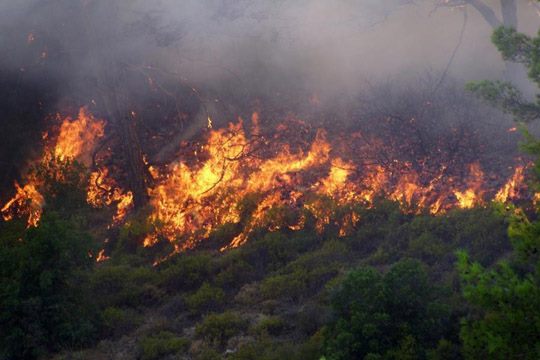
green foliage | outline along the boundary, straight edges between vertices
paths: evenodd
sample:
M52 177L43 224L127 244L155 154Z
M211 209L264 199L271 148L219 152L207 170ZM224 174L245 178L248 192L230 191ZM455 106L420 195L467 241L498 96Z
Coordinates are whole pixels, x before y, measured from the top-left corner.
M520 121L526 123L538 119L540 112L540 105L529 103L525 98L524 100L522 93L509 82L497 81L480 81L469 83L466 88L470 91L473 92L490 104L510 114Z
M91 237L72 222L61 220L58 215L48 212L42 218L39 226L25 231L16 242L3 236L0 240L0 318L0 357L16 359L20 358L31 359L42 355L50 351L58 351L62 346L79 347L92 341L97 327L95 321L98 317L96 311L90 303L85 285L88 272L94 262L87 254L94 247Z
M193 314L197 314L210 312L215 311L220 309L224 303L225 299L225 293L221 288L212 286L206 281L199 289L192 294L187 296L185 300L186 304L188 308Z
M287 324L281 317L277 316L272 316L261 319L252 329L252 332L260 336L265 336L269 335L273 336L277 336L287 329Z
M522 273L506 262L500 262L495 269L484 269L479 263L471 263L465 252L459 252L458 268L463 284L463 295L473 306L474 311L467 318L463 319L461 333L465 354L470 358L484 358L503 359L514 358L535 359L540 356L540 341L536 340L540 331L540 289L538 279L540 279L539 266L531 272Z
M314 268L308 268L296 267L290 272L282 274L278 274L267 277L261 282L260 289L261 295L266 299L286 298L294 301L298 301L311 295L319 289L328 281L337 275L337 269L334 267L319 266Z
M512 84L498 81L482 81L469 84L468 89L472 91L491 104L513 115L516 121L526 123L540 118L540 100L538 97L535 102L529 102L523 98L522 94ZM521 63L525 65L529 72L529 78L538 85L540 86L540 35L534 38L518 32L515 29L500 27L493 33L492 40L502 55L504 59Z
M95 297L95 301L101 308L112 307L132 307L143 306L158 303L163 294L155 284L157 283L158 275L151 267L132 267L128 265L117 265L105 263L101 266L97 267L90 278L90 286Z
M108 337L116 338L126 334L135 329L141 322L141 318L135 311L112 307L107 307L102 314L102 328L105 336Z
M197 336L206 340L217 346L224 347L230 338L243 332L247 327L247 322L244 320L236 313L230 311L218 314L213 313L206 316L204 318L196 327L195 331Z
M510 248L510 243L506 234L508 223L504 216L492 207L464 210L454 210L443 216L417 216L409 223L402 227L402 233L409 239L407 253L411 256L417 258L430 265L435 264L444 265L450 268L454 262L454 251L459 248L465 248L473 254L478 260L487 265L493 263L495 259Z
M459 252L457 266L462 283L464 296L471 306L471 312L462 320L461 333L464 354L467 358L518 359L536 359L540 357L540 260L538 254L540 246L540 224L538 220L530 221L522 211L515 209L508 232L513 246L513 254L507 260L498 262L494 268L485 268L477 262L471 262L467 253L463 251ZM505 60L520 62L528 68L530 79L540 86L540 33L536 38L532 38L513 29L499 28L494 32L492 39ZM470 85L470 89L477 92L480 96L513 115L516 121L527 122L540 118L540 97L533 103L523 100L520 93L509 84L485 81ZM535 157L535 172L537 178L532 186L538 190L540 170L540 143L522 126L526 141L524 149Z
M405 260L396 264L383 276L373 268L365 267L351 272L333 296L332 302L335 318L327 328L325 335L327 359L369 358L386 357L402 358L406 355L412 358L422 358L427 350L433 348L448 330L449 308L436 297L436 291L430 283L426 272L419 262L411 260Z
M147 234L151 231L151 227L145 215L147 215L144 211L140 214L136 214L136 216L131 216L129 220L120 227L113 257L117 258L128 253L135 253L140 247L140 245Z
M173 292L181 290L190 290L195 289L201 285L209 276L211 272L211 262L212 258L209 254L203 253L199 253L195 254L182 254L161 265L160 270L161 278L160 285L170 292Z
M155 360L162 359L164 356L176 354L187 351L191 342L187 338L178 337L173 333L165 331L158 332L160 333L147 336L143 338L139 341L140 353L140 360Z
M215 282L218 286L226 288L237 288L242 286L243 284L255 279L254 273L255 271L254 267L247 262L243 257L237 255L240 253L234 249L230 254L226 254L223 258L218 260L219 271L215 277Z
M239 348L237 352L230 355L230 358L234 360L274 360L289 359L294 360L315 359L319 359L321 354L321 344L322 340L321 336L316 335L309 339L303 343L295 343L287 341L273 341L269 339L265 339L247 344Z

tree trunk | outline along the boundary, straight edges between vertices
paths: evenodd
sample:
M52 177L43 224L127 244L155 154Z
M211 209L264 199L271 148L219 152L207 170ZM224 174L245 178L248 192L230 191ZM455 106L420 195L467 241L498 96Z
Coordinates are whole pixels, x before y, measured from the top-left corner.
M501 0L501 10L503 21L503 25L506 27L510 27L516 29L518 24L517 13L517 5L516 0Z
M518 24L517 13L517 5L515 0L500 0L502 18L503 20L502 26L509 28L517 29ZM523 75L527 76L523 70L523 66L514 62L509 61L505 61L505 76L506 80L511 82L517 84L523 80Z
M128 180L129 187L133 194L134 205L136 208L144 205L148 202L147 187L147 170L144 161L136 126L135 119L126 114L118 114L118 119L119 129L126 166L127 166Z
M127 174L127 184L130 190L133 194L133 200L135 209L145 205L148 200L147 188L150 177L144 162L143 153L141 148L135 120L119 102L118 95L118 90L117 90L103 96L108 116L114 125L119 137L122 152L121 156L123 161L124 168Z
M480 0L468 0L467 2L477 10L491 27L495 29L496 28L502 25L502 24L496 15L492 8L491 8L482 1ZM515 0L501 0L501 2L512 2Z

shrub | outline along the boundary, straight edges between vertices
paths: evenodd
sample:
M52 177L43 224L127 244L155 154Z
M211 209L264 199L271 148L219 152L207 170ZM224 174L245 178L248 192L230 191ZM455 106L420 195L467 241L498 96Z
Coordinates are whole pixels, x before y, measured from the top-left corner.
M338 271L335 265L329 266L322 266L310 269L302 267L295 267L291 273L273 275L264 279L261 283L260 287L260 291L263 297L267 299L286 298L296 301L309 296L316 292L338 273Z
M299 299L305 291L306 287L304 279L307 273L305 269L304 271L299 271L293 274L287 274L270 276L263 280L260 285L260 292L265 299L275 299L284 297L289 298L295 301Z
M161 299L162 295L159 289L154 285L157 279L157 275L153 268L139 267L135 268L125 265L112 265L106 264L96 269L92 275L90 280L92 289L96 303L103 307L133 307L153 304Z
M250 360L254 359L261 360L279 360L286 359L294 360L319 359L321 354L320 347L320 343L315 339L311 339L304 343L298 344L289 342L277 341L272 341L268 339L262 339L259 341L249 343L240 347L237 352L230 355L230 359L235 360Z
M254 279L255 268L252 266L241 257L234 254L231 256L224 256L224 259L220 261L220 270L215 278L215 283L222 287L238 288L250 281Z
M155 360L160 359L167 355L176 354L180 352L184 352L188 350L190 343L188 339L176 336L174 333L163 331L154 335L150 335L143 338L139 341L139 344L141 356L140 355L141 360Z
M160 285L170 292L175 292L179 290L190 290L195 289L201 285L204 280L208 278L211 272L211 263L212 257L205 253L198 253L194 254L181 254L164 263L160 269L161 276Z
M240 318L238 314L229 311L219 314L208 314L196 327L196 335L219 346L225 346L228 339L240 333L246 329L248 323L244 319Z
M369 267L361 268L350 273L331 300L335 318L325 332L327 359L346 359L371 357L376 358L395 358L399 356L408 356L412 358L423 358L428 350L436 347L439 340L450 333L449 318L450 314L445 305L435 298L436 290L429 282L426 272L419 262L412 260L403 260L396 264L384 276L374 269Z
M76 348L92 343L97 333L98 311L91 302L87 286L87 278L94 261L88 257L88 250L92 248L92 240L88 233L82 231L76 223L62 219L57 214L48 212L44 214L38 227L26 230L13 241L10 233L0 235L0 358L11 359L31 359L45 355L49 351L56 351L66 347Z
M102 323L104 334L105 336L118 337L126 334L134 329L141 323L140 318L134 311L126 310L119 308L112 307L108 307L103 311L102 316Z
M220 360L223 358L222 357L219 352L218 353L215 349L206 346L198 351L195 355L194 358L196 360Z
M197 291L190 295L186 297L185 301L188 308L192 313L203 313L217 310L221 307L225 300L225 295L224 291L220 288L211 286L209 283L204 283Z
M273 336L278 336L283 333L283 331L287 329L287 324L281 317L277 316L271 316L263 319L253 327L252 332L260 336L270 335Z

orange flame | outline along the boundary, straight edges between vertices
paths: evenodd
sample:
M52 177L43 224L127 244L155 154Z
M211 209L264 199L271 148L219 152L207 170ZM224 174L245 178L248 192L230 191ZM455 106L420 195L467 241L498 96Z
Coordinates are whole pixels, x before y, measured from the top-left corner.
M515 170L513 175L503 187L499 190L495 196L495 200L504 203L517 197L519 188L522 184L524 180L524 166L518 166Z
M43 133L43 140L47 141L42 159L35 162L46 162L50 160L69 161L76 160L88 166L91 162L92 154L99 141L104 135L105 121L96 118L83 107L79 110L77 118L67 117L63 119L56 136L52 136L48 133ZM22 187L15 183L16 194L0 209L5 220L11 220L15 214L28 217L28 226L37 226L41 217L42 211L45 201L40 192L41 180L33 176L28 176L26 184ZM130 206L129 200L130 194L123 194L119 189L112 189L111 185L107 183L98 184L99 180L104 181L99 172L94 172L91 176L91 185L89 186L87 199L90 204L97 206L100 201L104 205L108 205L114 201L118 201L118 211L115 217L115 221L119 221ZM112 191L112 195L108 195L106 199L99 199L100 192L95 189L100 186Z
M162 238L172 242L177 251L194 247L220 226L228 223L237 224L242 220L242 229L222 250L239 246L245 243L256 228L265 227L271 232L282 228L297 230L303 229L306 219L305 210L315 218L315 228L321 232L325 226L339 220L332 220L333 206L321 197L328 197L338 205L343 205L361 202L370 205L378 194L384 194L401 204L403 208L416 212L426 210L433 214L441 213L453 207L470 208L484 203L484 174L479 163L470 164L468 174L461 187L453 186L461 179L444 177L446 166L441 166L440 171L429 178L414 169L410 163L393 162L393 172L380 165L367 165L360 168L351 162L332 155L332 149L324 131L319 131L307 151L292 151L286 144L268 157L250 156L252 143L243 130L243 125L241 121L224 129L209 131L207 142L201 147L203 160L194 165L183 162L173 164L163 171L152 168L158 185L149 190L152 212L149 219L155 230L144 239L144 247L152 246ZM340 235L348 234L359 220L356 213L346 214L338 225ZM242 202L248 194L254 194L257 201L249 214L243 213ZM259 133L259 115L255 112L252 118L253 126ZM279 129L287 129L283 124Z

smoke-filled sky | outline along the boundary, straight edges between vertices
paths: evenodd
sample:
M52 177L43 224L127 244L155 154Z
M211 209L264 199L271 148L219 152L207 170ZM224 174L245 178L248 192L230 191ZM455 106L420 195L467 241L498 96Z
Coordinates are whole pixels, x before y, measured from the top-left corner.
M68 89L80 88L86 79L112 63L130 66L151 65L179 75L193 83L210 85L228 82L251 88L272 89L274 82L285 82L321 93L354 92L367 80L372 81L399 76L414 76L426 71L443 72L456 48L456 53L449 69L449 75L461 81L501 77L504 67L499 54L489 40L492 29L474 8L435 8L436 1L376 0L170 0L151 1L135 0L1 0L0 5L0 49L3 55L0 61L1 71L32 71L32 66L48 61L49 66L37 70L40 76L70 84ZM540 18L534 5L526 0L518 0L519 30L532 34L540 27ZM499 1L485 0L496 13L500 17ZM465 25L461 43L459 36Z

